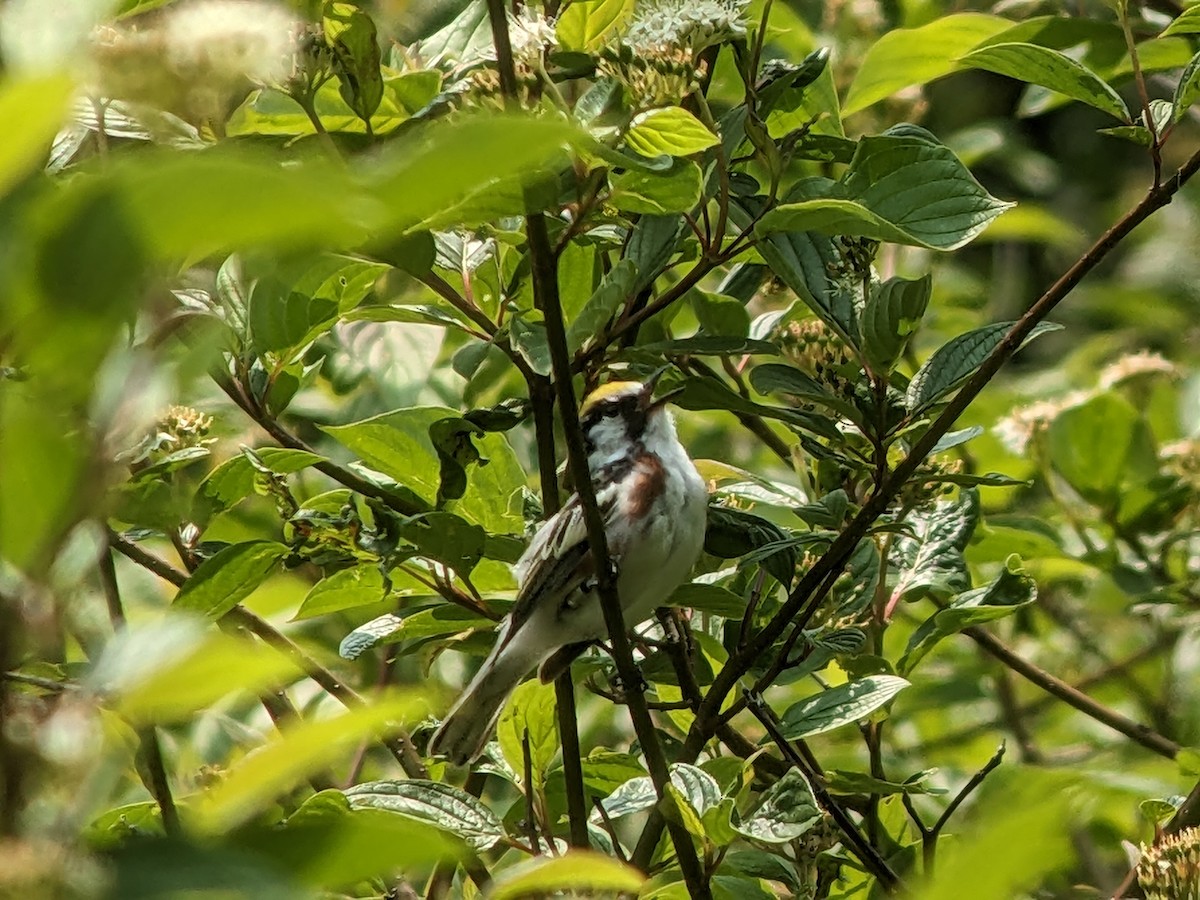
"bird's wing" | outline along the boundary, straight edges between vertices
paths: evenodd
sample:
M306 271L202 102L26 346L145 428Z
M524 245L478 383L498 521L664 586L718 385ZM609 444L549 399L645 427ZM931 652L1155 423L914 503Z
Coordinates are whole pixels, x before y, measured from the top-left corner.
M557 606L572 592L596 573L595 561L589 544L582 506L577 495L573 495L558 513L544 523L534 536L528 548L516 565L520 586L515 604L510 614L509 634L513 632L530 616L532 611L547 603ZM597 493L597 504L606 524L617 509L617 490L610 486Z

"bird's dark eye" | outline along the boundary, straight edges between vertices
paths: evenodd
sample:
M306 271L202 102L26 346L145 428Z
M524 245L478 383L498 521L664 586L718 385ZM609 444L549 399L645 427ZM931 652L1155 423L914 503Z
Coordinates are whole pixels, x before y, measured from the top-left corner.
M611 406L603 409L601 414L603 418L611 418L617 416L618 412L617 408Z

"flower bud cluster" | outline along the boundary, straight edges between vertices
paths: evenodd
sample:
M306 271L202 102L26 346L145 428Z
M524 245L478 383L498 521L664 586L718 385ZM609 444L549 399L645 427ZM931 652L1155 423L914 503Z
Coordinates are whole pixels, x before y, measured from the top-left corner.
M1152 847L1142 847L1142 857L1137 866L1138 882L1147 900L1200 900L1200 828L1187 828L1174 835L1167 836Z
M963 460L946 453L925 459L918 467L914 475L902 488L898 498L899 506L916 508L925 506L954 492L956 486L952 483L948 483L944 480L962 474L964 467Z
M785 359L829 389L831 393L844 397L853 397L854 385L851 379L856 378L860 370L853 353L843 340L820 320L814 318L790 322L783 328L777 338L777 343Z
M632 45L623 43L600 50L597 57L597 74L603 76L612 77L625 86L634 108L647 109L678 103L697 88L699 83L692 50L688 47L664 43L635 49Z
M215 443L216 439L207 437L213 422L213 418L187 406L171 405L150 432L133 448L120 455L119 460L138 470L154 464L179 451L195 447L203 447Z

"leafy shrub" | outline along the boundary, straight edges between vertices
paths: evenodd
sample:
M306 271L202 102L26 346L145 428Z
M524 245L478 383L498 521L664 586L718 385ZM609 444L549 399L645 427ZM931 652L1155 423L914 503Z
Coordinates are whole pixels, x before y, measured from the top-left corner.
M804 4L718 0L573 0L508 10L496 0L396 23L387 4L197 0L65 4L61 15L15 0L3 9L0 176L0 772L0 896L535 896L567 891L668 897L1067 896L1081 883L1118 896L1135 881L1120 841L1146 841L1142 887L1161 891L1154 859L1191 860L1198 812L1193 620L1200 571L1194 196L1197 7L1095 10L1093 16L841 5L822 19ZM515 592L512 569L534 524L560 506L579 446L577 398L612 376L644 378L666 365L685 441L710 489L705 553L692 576L632 638L589 650L554 686L526 681L508 702L486 756L465 774L422 754L433 725L488 645ZM1036 337L1013 380L1000 369ZM1112 196L1137 196L1113 219Z

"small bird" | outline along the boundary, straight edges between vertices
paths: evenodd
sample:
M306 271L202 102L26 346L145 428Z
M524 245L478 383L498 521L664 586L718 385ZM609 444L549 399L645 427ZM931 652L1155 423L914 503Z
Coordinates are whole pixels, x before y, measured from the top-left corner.
M598 507L604 519L609 552L616 569L618 593L627 627L640 623L682 583L700 555L706 526L706 486L677 436L672 418L664 405L677 391L655 400L652 394L661 371L644 383L622 381L605 384L591 393L580 408L580 420ZM508 696L535 666L543 683L554 680L594 641L608 635L596 583L596 563L589 544L582 508L577 494L539 528L516 567L518 586L516 603L500 627L494 648L431 740L428 751L462 766L481 755Z

